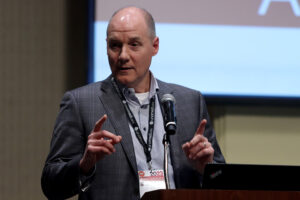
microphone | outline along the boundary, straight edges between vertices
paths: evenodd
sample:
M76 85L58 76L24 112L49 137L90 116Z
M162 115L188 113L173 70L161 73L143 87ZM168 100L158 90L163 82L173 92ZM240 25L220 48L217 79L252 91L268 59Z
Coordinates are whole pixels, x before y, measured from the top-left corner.
M176 122L175 105L175 99L173 95L169 94L164 94L161 100L164 113L164 116L165 130L167 134L171 135L175 134L176 130Z

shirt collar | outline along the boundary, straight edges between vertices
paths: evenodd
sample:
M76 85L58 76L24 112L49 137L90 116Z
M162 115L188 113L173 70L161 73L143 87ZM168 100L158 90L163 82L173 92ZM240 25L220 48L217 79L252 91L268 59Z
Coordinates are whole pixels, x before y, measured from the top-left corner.
M120 89L123 93L123 94L127 100L136 101L134 102L139 102L135 95L135 91L134 88L128 88L124 85L116 81ZM151 81L150 85L149 96L148 100L154 96L155 95L156 95L159 90L159 87L157 81L154 76L152 72L150 70L150 74L151 78L150 81Z
M152 73L153 72L150 72L151 76L151 78L150 91L149 91L150 93L149 98L150 98L157 94L158 90L159 92L159 87L157 81L154 77Z

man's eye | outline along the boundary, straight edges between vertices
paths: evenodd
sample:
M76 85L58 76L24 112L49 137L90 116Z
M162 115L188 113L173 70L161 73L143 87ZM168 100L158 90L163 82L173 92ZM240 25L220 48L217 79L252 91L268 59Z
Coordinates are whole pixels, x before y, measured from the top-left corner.
M120 47L120 44L113 42L114 43L109 43L109 47L112 49L115 49Z
M137 42L134 42L130 44L132 47L136 47L141 45Z

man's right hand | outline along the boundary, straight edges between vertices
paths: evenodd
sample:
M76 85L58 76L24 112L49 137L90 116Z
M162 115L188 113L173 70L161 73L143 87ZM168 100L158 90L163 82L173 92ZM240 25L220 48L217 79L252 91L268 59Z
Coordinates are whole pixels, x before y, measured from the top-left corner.
M107 115L103 115L101 119L97 121L94 128L92 132L88 137L88 139L86 147L85 152L81 160L79 165L82 173L84 174L88 174L93 167L95 166L96 162L103 158L105 155L109 155L115 152L115 150L114 145L121 142L122 136L118 136L112 133L105 130L101 130L103 124L106 120L107 119Z

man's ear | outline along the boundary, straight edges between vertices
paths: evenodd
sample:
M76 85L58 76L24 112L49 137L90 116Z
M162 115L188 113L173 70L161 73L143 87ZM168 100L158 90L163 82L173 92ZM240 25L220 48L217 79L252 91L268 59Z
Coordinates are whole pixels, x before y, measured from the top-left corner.
M158 53L159 47L159 38L157 37L156 36L153 40L153 56L154 56Z

